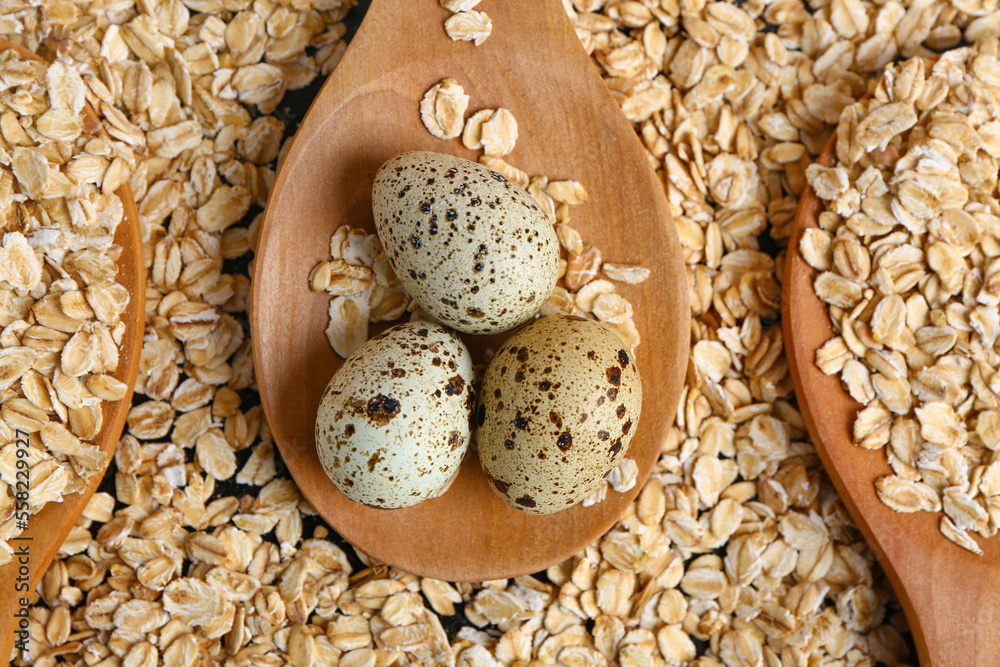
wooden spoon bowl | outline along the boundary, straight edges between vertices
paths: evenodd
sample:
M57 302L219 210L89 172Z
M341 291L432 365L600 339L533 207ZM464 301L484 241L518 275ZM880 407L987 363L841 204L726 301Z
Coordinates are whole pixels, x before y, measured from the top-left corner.
M29 554L25 564L17 556L9 563L0 567L0 656L10 656L20 620L14 613L20 613L22 598L29 599L67 536L103 479L103 472L92 476L84 490L64 497L61 502L50 503L28 518L28 528L9 542L15 551L26 548ZM102 428L92 442L108 454L109 463L118 443L131 403L134 385L137 376L143 336L145 312L145 266L138 214L132 192L127 183L115 192L123 203L124 217L113 239L123 249L117 261L118 270L117 281L129 291L130 299L122 318L127 326L119 350L118 368L111 375L129 387L121 400L102 404ZM0 38L0 52L12 49L26 59L42 60L36 54ZM88 103L85 108L88 132L100 127L100 120Z
M816 351L834 335L825 304L816 296L812 286L815 273L799 253L799 242L805 230L816 225L824 206L810 186L801 198L788 248L783 285L783 328L789 366L802 414L826 470L849 511L882 566L900 600L913 634L921 664L930 667L1000 666L1000 652L994 646L1000 624L1000 538L976 539L985 554L979 557L949 541L939 531L940 514L924 512L900 514L881 503L875 492L875 480L892 473L884 451L868 451L852 444L852 426L860 407L842 387L838 377L825 375L815 364ZM835 134L817 162L830 167L835 161Z
M268 423L288 469L307 499L338 533L372 557L414 573L449 580L480 581L537 572L576 553L612 526L640 489L657 458L675 414L689 353L688 283L663 189L636 135L582 49L559 0L535 0L529 12L518 0L491 0L487 9L495 31L481 46L450 41L441 26L450 13L433 3L412 3L407 0L375 0L339 66L314 101L282 165L267 207L255 262L251 318L257 379ZM636 357L644 382L644 407L630 454L641 471L636 486L624 495L609 491L606 501L589 508L578 506L551 516L531 516L510 508L490 489L475 454L467 456L452 487L442 496L402 510L378 510L357 504L343 497L322 471L314 446L314 424L321 393L341 361L326 341L328 296L309 292L309 272L318 262L329 259L329 236L342 224L374 231L370 192L376 169L390 156L409 150L431 150L476 159L458 140L436 140L422 125L417 107L429 87L447 76L455 78L471 97L470 112L483 108L509 107L519 124L520 140L508 161L529 173L581 180L590 193L587 203L574 209L573 226L610 261L642 264L653 271L648 281L619 290L634 304L636 324L643 338ZM465 337L476 359L486 341Z

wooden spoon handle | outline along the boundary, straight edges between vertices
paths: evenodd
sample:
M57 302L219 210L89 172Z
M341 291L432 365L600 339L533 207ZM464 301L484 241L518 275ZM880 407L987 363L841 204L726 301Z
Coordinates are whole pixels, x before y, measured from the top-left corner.
M1000 563L988 556L978 557L964 550L958 559L952 552L959 548L942 537L931 558L909 559L906 571L898 572L900 598L910 623L921 664L936 667L1000 667L1000 651L996 645L1000 633ZM972 559L981 559L973 563L964 562Z

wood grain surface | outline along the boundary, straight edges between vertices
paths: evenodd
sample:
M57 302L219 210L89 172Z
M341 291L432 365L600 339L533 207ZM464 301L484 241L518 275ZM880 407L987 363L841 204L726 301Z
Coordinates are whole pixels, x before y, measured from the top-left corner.
M0 567L0 656L10 656L19 619L15 615L21 609L20 598L30 598L64 540L103 479L103 473L93 475L84 491L67 496L60 502L48 504L37 513L30 516L28 529L10 542L15 551L26 546L30 554L26 564L20 562L17 555L12 562ZM109 454L109 463L117 447L131 402L135 380L138 372L144 327L145 307L145 266L138 214L130 187L126 184L116 191L123 204L124 218L116 230L114 241L123 248L119 257L117 282L128 289L130 299L122 318L127 327L119 350L119 367L111 375L128 386L126 394L120 401L104 402L102 406L102 429L92 442ZM0 38L0 51L13 49L26 58L41 59L29 51ZM85 110L90 131L101 123L89 103ZM26 580L28 593L17 591L18 584L24 583L23 565L27 566Z
M417 7L406 0L375 0L344 57L312 105L282 165L267 208L255 263L251 317L257 378L265 413L284 461L303 494L339 534L376 559L418 574L449 580L478 581L537 572L576 553L610 528L642 487L672 424L688 362L690 321L686 273L662 188L636 135L582 49L559 0L536 0L529 11L517 0L492 0L489 9L494 33L480 46L449 40L442 27L449 13L432 2ZM643 339L636 357L644 382L644 404L631 454L641 469L637 485L624 495L609 491L607 501L590 508L577 507L551 516L531 516L509 508L489 489L475 454L467 457L453 486L444 496L402 510L379 510L358 505L344 498L323 473L314 448L314 419L322 391L340 362L326 340L328 296L309 292L308 275L317 262L329 259L329 235L342 224L374 230L370 191L375 172L385 159L407 150L431 150L476 159L458 140L442 141L431 136L420 122L419 101L430 86L447 76L455 78L471 97L469 113L482 108L509 107L519 124L520 139L507 161L531 174L580 180L590 192L588 203L574 208L572 225L610 261L643 264L653 271L649 281L619 290L635 305L635 321ZM499 339L464 337L474 356Z
M996 642L1000 628L1000 537L976 538L985 555L977 556L946 539L939 531L940 514L923 512L912 514L896 513L881 502L875 494L874 480L892 473L884 450L870 451L854 446L851 439L854 418L861 406L844 391L837 376L826 376L814 363L816 350L834 335L825 306L815 295L812 284L815 273L798 252L799 241L806 228L816 226L823 204L809 187L800 201L786 259L783 292L783 328L788 360L800 408L825 468L845 504L881 564L901 602L914 637L920 661L924 667L983 667L1000 665L1000 654ZM818 162L828 167L833 164L834 135Z

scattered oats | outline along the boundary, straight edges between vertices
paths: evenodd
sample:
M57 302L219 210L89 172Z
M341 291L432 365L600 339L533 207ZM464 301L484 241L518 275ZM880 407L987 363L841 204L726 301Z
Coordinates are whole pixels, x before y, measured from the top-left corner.
M946 538L965 549L977 555L982 556L983 552L975 540L964 530L958 528L948 516L941 516L940 531Z
M429 132L440 139L448 139L457 137L462 133L465 113L469 103L469 97L459 83L450 77L446 77L429 89L420 102L420 112L422 121Z
M648 268L636 265L617 264L608 262L602 263L602 270L609 279L625 283L630 285L642 283L649 278L651 272Z
M876 483L876 488L879 498L888 506L898 512L934 511L941 511L941 502L935 490L926 484L902 478L897 475L881 477Z
M618 466L612 470L608 478L608 482L611 486L613 490L619 493L624 493L634 488L637 480L638 472L638 467L636 463L632 458L625 457Z
M483 124L495 115L496 111L492 109L484 109L474 113L466 120L462 134L462 142L465 147L471 150L479 150L483 149L482 136L483 128ZM490 168L496 171L501 171L491 166Z
M581 288L575 295L575 303L578 308L585 313L589 313L593 312L597 298L604 295L614 294L615 287L613 283L605 280L598 279L590 282Z
M496 109L492 117L482 123L479 133L479 140L486 155L497 157L503 156L512 151L518 138L518 126L516 120L511 112L504 108Z
M439 0L440 5L444 8L452 12L465 12L470 11L478 5L481 0Z
M455 13L445 21L445 30L451 39L457 41L473 41L475 45L479 45L492 33L492 22L490 18L485 12L470 10Z
M362 345L368 339L368 327L369 311L368 300L352 296L339 296L331 301L329 311L331 322L327 330L327 337L332 347L341 357L346 358Z
M550 181L545 190L555 201L572 205L578 205L584 203L588 197L587 191L582 184L576 181Z
M509 180L527 189L530 180L527 173L511 165L499 157L486 155L484 154L479 159L480 163L504 176Z

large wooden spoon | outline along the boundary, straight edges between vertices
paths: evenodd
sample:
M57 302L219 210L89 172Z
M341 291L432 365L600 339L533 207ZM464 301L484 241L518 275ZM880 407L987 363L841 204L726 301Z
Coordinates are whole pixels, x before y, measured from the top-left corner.
M851 435L854 418L861 406L846 393L836 376L827 376L814 364L816 350L835 335L824 305L815 294L812 284L815 273L797 250L804 230L815 226L824 206L810 187L801 198L786 259L783 292L783 326L788 361L801 411L824 466L845 504L881 564L901 602L914 637L921 664L927 667L967 667L1000 665L996 641L1000 627L1000 538L976 539L984 553L978 557L947 540L939 531L940 515L925 512L902 514L894 512L876 497L875 480L892 473L884 451L867 451L852 444ZM835 134L818 161L829 167L834 161Z
M657 458L676 411L689 350L688 283L663 189L638 139L579 43L560 0L487 0L477 7L492 16L493 34L480 46L449 40L442 26L449 13L432 0L375 0L343 59L312 105L282 165L268 205L255 261L252 318L256 374L268 422L287 467L308 500L341 535L375 558L415 573L450 580L486 580L535 572L571 556L609 529L635 496ZM425 92L444 77L454 77L471 97L470 112L485 108L508 107L518 121L521 136L508 161L532 174L578 179L589 189L589 201L574 209L573 226L610 261L642 264L653 271L647 282L620 290L635 306L635 320L643 339L636 358L644 381L644 406L631 454L641 471L637 485L625 494L610 492L605 502L542 517L524 514L508 507L490 489L475 455L467 458L448 493L404 510L377 510L353 503L340 494L321 469L314 446L314 417L324 387L341 362L326 341L328 298L309 292L309 270L328 257L330 234L342 224L374 230L370 191L376 170L389 156L409 150L431 150L476 159L459 141L434 139L420 122L419 103ZM475 357L485 346L482 338L466 337Z
M38 584L63 542L99 485L104 475L94 474L84 490L63 498L61 502L50 503L28 519L28 529L13 539L10 544L16 552L27 549L27 556L15 556L13 561L0 567L0 656L11 656L16 632L25 612L21 600L31 598ZM130 299L122 318L126 327L119 351L119 364L112 376L127 385L128 389L123 399L102 404L102 428L93 442L108 454L109 462L117 446L130 405L139 365L145 317L145 269L138 214L130 187L126 184L116 191L123 204L124 218L117 228L114 241L123 248L117 262L118 270L117 281L129 291ZM41 60L36 54L0 38L0 51L15 50L23 58ZM85 108L88 131L99 130L100 120L88 104Z

